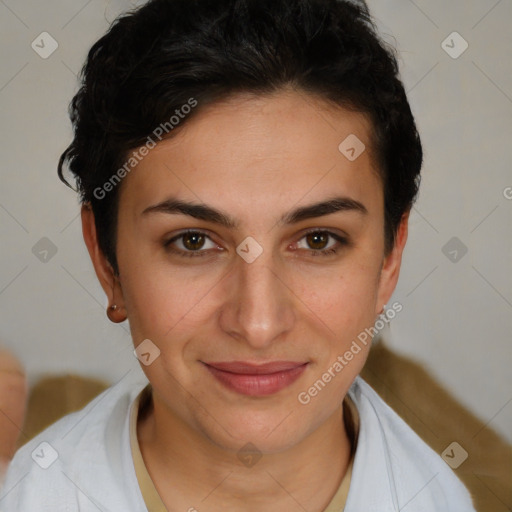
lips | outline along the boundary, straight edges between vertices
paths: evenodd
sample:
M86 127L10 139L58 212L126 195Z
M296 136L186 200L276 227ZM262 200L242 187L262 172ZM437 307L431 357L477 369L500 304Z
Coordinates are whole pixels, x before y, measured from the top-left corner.
M309 363L286 361L276 361L260 364L238 361L230 362L215 362L203 363L212 375L221 383L228 388L239 393L250 396L263 396L273 394L290 385L299 378L306 368Z
M277 361L261 364L256 364L245 362L234 361L232 362L218 362L204 363L214 368L231 373L240 374L257 375L270 374L283 371L287 371L296 368L306 363L302 362Z

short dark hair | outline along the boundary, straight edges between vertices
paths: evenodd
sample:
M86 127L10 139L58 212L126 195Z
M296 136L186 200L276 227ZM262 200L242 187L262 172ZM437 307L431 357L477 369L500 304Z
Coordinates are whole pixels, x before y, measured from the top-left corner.
M68 107L74 130L74 139L61 156L58 165L59 178L69 186L62 169L65 162L75 177L81 203L89 202L94 213L99 245L117 275L116 242L119 187L109 187L109 193L99 199L97 193L125 163L130 151L144 144L157 127L165 123L184 105L193 98L198 106L179 122L178 129L194 116L201 107L243 92L263 95L279 91L287 86L319 97L327 101L368 115L372 123L372 149L383 185L385 209L385 253L392 251L401 217L412 207L418 192L422 159L421 143L399 74L395 51L381 39L365 3L336 0L150 0L144 5L117 18L106 33L91 48L80 74L81 86ZM172 136L177 130L172 130L165 137Z

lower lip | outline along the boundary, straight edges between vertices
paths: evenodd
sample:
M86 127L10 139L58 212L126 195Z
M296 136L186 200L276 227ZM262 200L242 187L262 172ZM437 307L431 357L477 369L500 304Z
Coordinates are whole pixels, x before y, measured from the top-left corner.
M253 374L236 374L221 370L208 365L205 365L217 380L232 390L245 395L252 396L264 396L273 394L289 386L302 375L308 363L289 370L268 374L255 375Z

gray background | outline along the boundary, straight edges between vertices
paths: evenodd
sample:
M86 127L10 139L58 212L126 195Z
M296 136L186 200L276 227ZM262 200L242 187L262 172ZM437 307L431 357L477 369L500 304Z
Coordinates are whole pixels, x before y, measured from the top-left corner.
M420 362L450 391L485 422L512 441L512 386L510 334L512 330L512 179L510 151L512 129L511 38L512 2L489 0L373 0L368 3L386 40L399 49L402 74L426 152L420 196L411 216L409 240L405 252L399 284L390 304L397 299L404 307L384 333L391 348ZM81 0L0 0L1 67L0 74L1 156L0 219L0 341L22 359L32 383L44 373L70 371L115 382L128 373L138 380L143 375L135 358L127 324L112 325L105 316L106 300L95 275L82 238L77 196L56 178L57 159L72 139L66 107L77 89L76 76L91 45L104 33L114 16L131 5L129 1ZM45 60L30 46L46 38L43 51L50 49L50 40L40 33L49 32L59 47ZM452 32L457 31L469 46L460 56L464 42Z

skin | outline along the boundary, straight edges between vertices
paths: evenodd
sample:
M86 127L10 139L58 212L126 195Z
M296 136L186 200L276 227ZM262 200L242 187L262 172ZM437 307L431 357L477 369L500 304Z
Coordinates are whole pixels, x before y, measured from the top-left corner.
M15 453L23 424L25 416L28 391L28 385L24 369L20 362L13 354L6 350L0 348L0 484L3 479L9 462Z
M297 401L299 392L306 391L347 350L360 332L372 325L395 289L407 234L408 213L404 215L392 253L384 255L384 194L371 157L370 124L364 114L348 111L297 91L283 90L269 96L238 95L202 109L171 138L160 142L123 181L120 193L117 254L120 273L117 279L97 244L92 210L82 207L83 235L98 277L111 302L121 307L110 316L113 321L129 320L135 346L148 338L160 349L160 356L143 369L153 387L153 406L138 420L138 437L145 464L168 510L229 511L324 511L346 473L350 447L343 420L342 399L365 363L369 344L306 406ZM309 362L303 375L290 386L266 397L247 397L224 387L206 370L201 361L236 361L260 362L284 360ZM234 218L240 224L236 230L181 214L155 213L142 215L143 210L170 197L209 205ZM346 196L365 204L367 214L346 210L290 224L279 223L279 217L296 208L336 197ZM202 257L181 257L165 249L164 243L189 227L206 233ZM355 134L368 148L354 162L349 161L337 147L350 134ZM236 253L236 247L250 235L264 250L256 260L249 264ZM253 467L243 466L236 453L249 441L264 455ZM305 233L311 227L348 237L350 245L340 246L335 239L311 240ZM185 237L173 242L176 250L199 247ZM318 255L319 249L338 247L337 254Z

